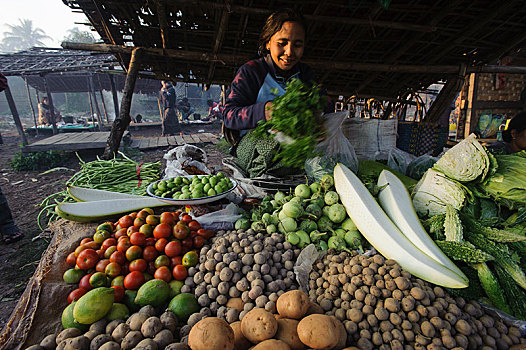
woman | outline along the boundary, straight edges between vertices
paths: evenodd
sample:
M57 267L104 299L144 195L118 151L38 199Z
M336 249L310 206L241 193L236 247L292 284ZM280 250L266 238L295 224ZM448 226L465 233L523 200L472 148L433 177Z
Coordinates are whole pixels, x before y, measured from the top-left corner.
M492 145L488 147L492 152L506 154L510 154L526 150L526 112L521 112L511 119L508 124L505 130L502 131L503 142L499 142Z
M162 87L160 93L160 100L163 106L162 131L162 136L167 136L179 134L181 133L181 127L178 118L176 114L176 92L174 86L171 81L165 81L161 81Z
M262 175L261 166L265 172L276 166L269 164L273 157L267 157L257 160L265 164L259 164L256 171L251 170L254 160L250 157L258 152L253 149L258 145L243 136L250 130L255 128L258 122L271 119L273 99L285 93L286 83L295 78L307 83L315 82L316 80L312 71L308 66L300 61L304 53L305 35L305 24L302 16L290 9L282 9L271 14L267 19L260 36L259 51L265 55L258 59L252 60L240 67L233 81L222 112L225 138L234 146L234 153L238 156L237 164L252 177ZM277 88L278 94L274 93Z
M42 96L41 101L38 105L39 117L39 124L42 125L51 125L53 124L51 112L47 97L43 97ZM55 122L57 123L61 121L62 119L60 112L55 109L54 108L55 116Z

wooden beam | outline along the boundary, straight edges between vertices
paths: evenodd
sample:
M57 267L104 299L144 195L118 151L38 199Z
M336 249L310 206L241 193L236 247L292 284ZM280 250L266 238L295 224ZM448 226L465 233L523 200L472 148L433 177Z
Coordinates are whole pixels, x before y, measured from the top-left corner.
M463 86L466 67L463 65L463 70L457 75L450 75L447 79L447 81L436 98L431 105L426 115L423 122L432 123L438 122L440 118L447 109L450 108L452 102L455 98L462 87Z
M471 73L469 80L469 85L467 101L468 104L466 112L466 118L464 128L464 138L467 138L471 133L475 125L475 115L473 106L476 102L477 98L478 78L478 73Z
M133 49L127 74L124 87L123 95L119 117L115 119L104 151L103 158L106 159L111 159L117 154L123 135L131 121L130 112L134 89L138 72L141 64L143 49L140 48Z
M404 23L388 21L383 21L346 17L345 17L310 15L306 14L304 16L306 20L318 22L365 26L369 27L374 26L374 27L423 32L433 32L439 29L435 25L421 25L410 23ZM227 5L223 2L217 2L194 0L166 0L166 3L171 4L175 6L180 5L190 5L202 8L221 10L242 14L255 14L263 16L268 16L273 10L269 8L259 8L230 4Z
M89 82L88 86L90 90L90 94L92 95L95 108L97 115L97 120L99 124L99 129L98 127L99 131L103 123L102 120L102 114L101 114L94 88L94 83L93 76L91 73L89 77Z
M519 101L486 101L478 100L473 103L473 110L480 109L522 109L524 105Z
M112 74L109 74L109 76L113 101L115 113L115 119L117 119L119 115L119 106L118 95L116 90L114 78Z
M228 11L223 11L221 17L219 26L212 50L212 54L216 56L220 49L225 35L226 28L228 27L229 15ZM215 71L216 63L212 62L210 65L209 71L207 77L207 81L211 81L214 75Z
M25 147L28 143L27 139L25 135L23 127L21 123L17 109L10 89L8 84L8 86L4 90L7 101L16 126L19 134L22 139L22 142Z
M109 119L105 102L103 94L103 89L99 90L100 95L103 109L103 112L107 123L110 124Z
M48 100L48 104L50 112L51 119L53 131L53 135L55 135L59 132L56 125L55 110L52 98L52 94L49 88L49 86L46 75L44 75L43 78L44 85L46 92Z
M38 130L37 125L38 125L35 111L34 106L33 106L30 92L29 85L27 82L28 81L24 78L23 78L24 80L27 94L29 103L31 108L33 118L34 122L35 130L36 130L36 134L38 137ZM37 102L38 104L38 101Z
M169 29L168 22L166 16L166 8L165 3L159 0L156 0L157 14L159 22L160 33L163 47L165 49L170 47L169 43L168 30Z

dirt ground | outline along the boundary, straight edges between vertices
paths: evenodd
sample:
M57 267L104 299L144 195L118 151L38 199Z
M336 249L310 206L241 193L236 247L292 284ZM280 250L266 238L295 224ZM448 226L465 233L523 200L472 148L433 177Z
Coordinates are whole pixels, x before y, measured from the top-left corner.
M80 167L77 157L72 152L64 157L62 166L71 169L71 171L58 171L47 174L41 174L46 170L16 172L8 164L20 150L21 139L17 136L16 131L7 132L2 130L3 144L0 144L0 185L8 200L11 211L17 225L26 236L21 241L8 245L0 244L0 330L5 326L28 281L33 274L50 240L48 235L42 235L37 223L37 216L40 210L39 204L49 195L61 191L65 188L65 183ZM198 145L206 150L209 159L207 164L209 168L221 169L221 160L225 154L223 149L213 144ZM169 148L164 148L131 155L134 160L150 162L160 160L164 163L163 156ZM211 124L183 125L183 132L188 134L204 130L220 136L220 123ZM138 138L158 135L161 130L148 130L144 131L132 131L132 138ZM101 155L103 151L97 152L83 152L78 153L84 161L90 161ZM28 142L36 142L36 137L29 137Z

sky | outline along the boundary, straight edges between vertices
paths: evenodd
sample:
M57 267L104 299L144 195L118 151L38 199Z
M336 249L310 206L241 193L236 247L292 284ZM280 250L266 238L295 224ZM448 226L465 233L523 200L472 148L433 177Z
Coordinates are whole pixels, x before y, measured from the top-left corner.
M0 0L0 41L3 37L3 33L8 30L7 24L18 24L18 19L29 19L33 21L33 25L43 30L53 40L45 40L44 43L49 47L60 47L63 38L67 35L69 30L76 27L83 31L89 30L89 26L76 24L74 22L88 22L87 18L81 13L75 13L60 0Z

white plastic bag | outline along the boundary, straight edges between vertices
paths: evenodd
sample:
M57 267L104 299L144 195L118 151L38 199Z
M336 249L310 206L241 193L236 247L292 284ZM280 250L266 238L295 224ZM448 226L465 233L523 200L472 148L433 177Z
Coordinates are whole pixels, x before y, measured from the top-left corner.
M206 167L207 157L206 152L200 148L192 145L185 145L176 147L167 152L163 157L167 162L165 173L165 178L168 178L180 176L185 176L192 175L184 170L185 167L192 166L205 173L210 175L211 171Z
M321 259L327 252L322 250L317 250L314 244L310 244L302 250L298 257L296 262L294 266L294 272L299 285L301 290L308 292L309 290L309 276L312 269L312 266L316 260Z
M232 230L236 221L243 216L239 213L239 209L237 205L233 203L229 203L225 208L218 211L207 214L194 218L199 222L203 228L213 230L215 231L220 230Z
M334 168L337 163L341 163L345 165L351 170L356 173L358 170L358 160L351 142L346 138L341 129L341 125L348 115L348 111L343 111L324 115L325 121L324 125L327 131L326 139L318 144L315 151L322 155L307 160L305 163L305 168L307 175L319 181L323 175L333 173Z
M394 170L395 170L402 174L405 174L409 164L416 159L416 156L397 148L393 148L389 150L387 161L387 166Z

